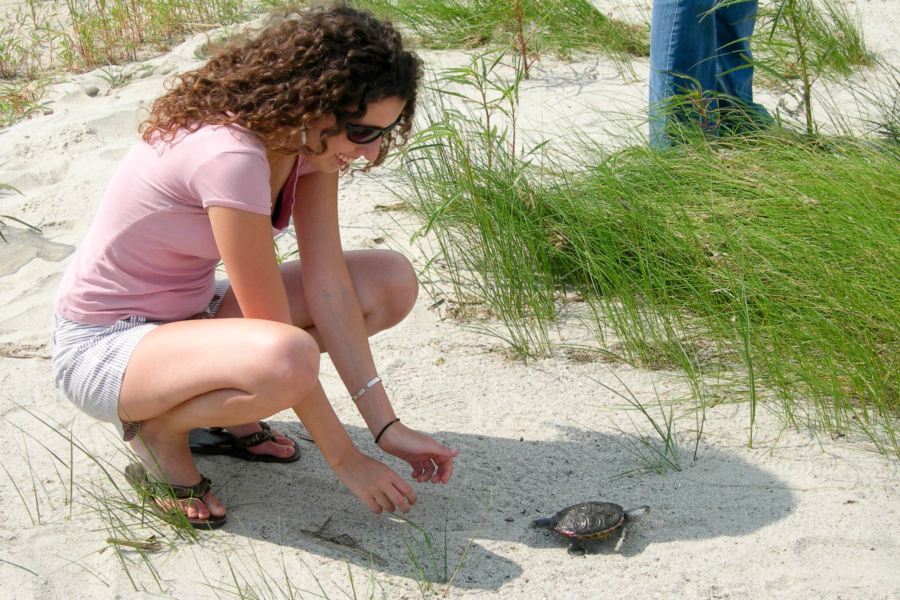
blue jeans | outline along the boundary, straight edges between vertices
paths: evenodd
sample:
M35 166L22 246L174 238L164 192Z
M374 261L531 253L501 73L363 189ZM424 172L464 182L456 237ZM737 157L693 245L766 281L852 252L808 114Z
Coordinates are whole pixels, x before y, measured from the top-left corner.
M770 124L771 118L762 106L753 102L752 91L753 66L726 73L747 63L751 58L750 39L753 33L757 11L757 0L741 2L713 10L717 0L654 0L652 10L650 60L650 141L652 146L667 146L671 143L666 131L671 119L696 122L711 135L719 134L722 114L740 114L760 124ZM667 99L684 94L690 94L697 102L666 103Z

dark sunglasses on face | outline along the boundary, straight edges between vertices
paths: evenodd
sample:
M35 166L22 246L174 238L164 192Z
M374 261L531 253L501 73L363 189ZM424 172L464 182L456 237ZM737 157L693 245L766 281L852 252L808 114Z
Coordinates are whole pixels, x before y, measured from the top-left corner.
M369 144L395 128L400 123L400 116L396 122L384 128L379 128L371 126L357 125L347 123L344 127L348 140L353 143L361 145Z

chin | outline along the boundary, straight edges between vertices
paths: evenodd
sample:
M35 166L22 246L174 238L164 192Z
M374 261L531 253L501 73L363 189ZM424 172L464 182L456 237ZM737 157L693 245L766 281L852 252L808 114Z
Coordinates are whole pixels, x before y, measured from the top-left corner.
M334 157L330 157L326 158L321 156L309 157L309 163L321 173L330 173L337 172L339 168Z

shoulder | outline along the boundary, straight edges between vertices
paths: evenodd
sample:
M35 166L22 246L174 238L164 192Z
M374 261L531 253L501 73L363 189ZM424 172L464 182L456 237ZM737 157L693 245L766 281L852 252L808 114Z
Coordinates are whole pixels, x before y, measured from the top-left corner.
M172 140L164 141L155 141L150 144L157 152L163 155L177 156L181 159L196 163L203 162L217 155L233 153L239 153L257 156L265 159L266 153L265 146L259 138L250 131L236 126L216 125L202 125L194 131L182 130L178 131Z

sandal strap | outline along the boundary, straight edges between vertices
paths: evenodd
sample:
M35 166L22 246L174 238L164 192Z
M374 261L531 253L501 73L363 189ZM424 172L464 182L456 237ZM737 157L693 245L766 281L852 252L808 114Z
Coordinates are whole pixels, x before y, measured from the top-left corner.
M270 425L264 421L257 421L262 430L247 436L218 444L217 447L221 450L227 450L233 448L244 450L248 448L256 446L269 441L273 441L277 438L271 431ZM224 431L224 428L212 427L209 431L218 432Z
M201 480L198 484L189 487L183 486L171 485L159 482L146 481L142 484L147 493L158 498L169 498L173 497L178 500L200 498L211 490L212 484L209 478L201 475Z
M272 441L276 439L275 434L266 429L262 429L262 430L253 434L235 440L229 444L240 449L245 449L262 444L268 441Z

